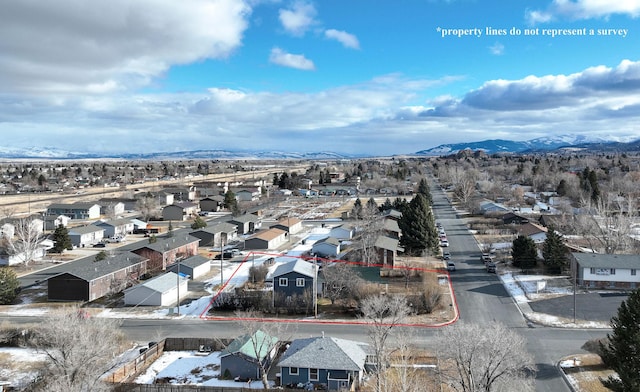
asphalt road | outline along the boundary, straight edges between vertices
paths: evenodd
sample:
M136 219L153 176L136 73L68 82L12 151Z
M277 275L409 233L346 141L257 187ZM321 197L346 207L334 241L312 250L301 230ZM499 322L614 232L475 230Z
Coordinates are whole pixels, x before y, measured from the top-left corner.
M484 265L480 260L481 251L473 236L468 230L463 219L459 219L456 212L441 189L432 183L431 188L435 218L444 225L450 245L451 258L456 264L456 271L451 274L454 291L460 313L460 320L488 326L495 322L499 322L515 330L526 338L528 350L534 357L538 371L536 377L536 390L540 392L550 392L571 391L562 377L557 364L563 357L586 352L580 348L587 340L604 337L607 331L599 330L583 330L542 327L528 324L515 303L500 281L497 275L486 272ZM558 304L559 309L567 304Z

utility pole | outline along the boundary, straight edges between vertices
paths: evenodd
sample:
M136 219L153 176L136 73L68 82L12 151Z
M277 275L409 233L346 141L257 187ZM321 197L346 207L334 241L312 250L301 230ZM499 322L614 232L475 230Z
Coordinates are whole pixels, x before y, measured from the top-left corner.
M224 256L223 243L223 239L221 234L220 239L220 281L221 289L224 284L223 273L223 260Z
M180 271L181 267L180 260L178 257L177 264L177 316L180 316Z

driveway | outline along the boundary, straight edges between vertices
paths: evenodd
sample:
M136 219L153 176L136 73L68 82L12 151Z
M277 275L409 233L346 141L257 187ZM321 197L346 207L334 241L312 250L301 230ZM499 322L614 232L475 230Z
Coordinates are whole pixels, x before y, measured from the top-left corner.
M609 321L613 316L617 315L617 311L620 304L628 298L628 294L615 292L604 292L600 293L578 293L575 298L576 308L576 319L590 321ZM528 303L534 312L548 314L554 316L571 319L574 317L574 299L573 295L569 295L555 298L541 300Z

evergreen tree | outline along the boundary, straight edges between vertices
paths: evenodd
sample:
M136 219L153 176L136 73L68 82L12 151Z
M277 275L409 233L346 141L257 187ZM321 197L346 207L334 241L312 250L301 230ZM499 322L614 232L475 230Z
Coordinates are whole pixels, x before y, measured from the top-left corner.
M227 210L234 211L237 207L237 202L235 194L230 190L228 190L225 194L223 203L223 207L227 209Z
M556 189L556 193L560 196L565 196L568 194L569 186L566 180L565 179L561 179Z
M388 198L387 197L385 201L380 208L380 210L381 212L393 209L393 205L390 199Z
M65 250L69 250L74 249L70 239L67 228L60 224L54 231L53 236L54 246L52 250L56 253L61 253Z
M273 178L272 185L274 185L275 186L279 184L279 178L277 173L275 173L273 174Z
M423 194L426 198L431 206L432 202L433 204L432 197L432 196L430 192L430 189L426 180L426 179L422 178L419 183L417 193Z
M555 273L560 274L564 268L568 265L568 249L564 243L561 236L557 233L553 227L549 227L546 237L546 239L543 244L542 252L545 266L551 271Z
M166 236L169 237L173 237L173 228L172 221L169 221L168 227L168 231Z
M191 228L195 230L203 228L207 226L207 223L199 216L197 216L194 221L191 225Z
M618 310L617 316L611 318L612 334L607 334L608 342L600 344L601 358L606 365L617 372L618 377L610 377L602 381L604 386L616 392L623 392L640 391L640 289L636 289L629 296L627 300L622 302Z
M360 198L357 198L354 203L351 214L354 219L361 219L363 214L363 207Z
M401 243L407 254L415 256L421 256L429 244L429 225L428 223L430 212L429 204L423 194L417 194L411 201L405 211L403 211L403 215L399 222L399 226L402 232Z
M536 246L533 240L527 236L519 235L513 242L511 254L513 261L513 265L522 269L528 269L536 266L537 254Z
M0 267L0 305L4 305L11 304L17 296L19 289L20 283L16 274L13 270L8 267Z
M373 211L378 209L377 203L376 203L374 198L372 196L367 202L366 206L369 211Z
M99 252L95 255L94 261L97 262L101 261L107 258L107 253L103 250Z
M406 199L404 199L396 198L393 203L393 209L394 209L404 214L405 211L409 208L409 204Z

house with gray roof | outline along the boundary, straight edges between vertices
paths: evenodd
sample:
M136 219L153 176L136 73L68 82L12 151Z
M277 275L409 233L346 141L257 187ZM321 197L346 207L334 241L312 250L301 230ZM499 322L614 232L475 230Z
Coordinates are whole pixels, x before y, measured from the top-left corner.
M131 251L149 259L149 270L166 270L168 266L174 264L178 258L183 258L196 255L198 251L199 238L188 235L177 234L170 237L156 238L156 242L149 242Z
M166 206L162 208L162 216L163 220L168 221L184 221L196 216L198 211L199 205L198 203L190 202L176 202L176 203Z
M200 239L200 246L220 246L221 241L226 245L237 238L237 225L226 222L210 225L200 229L192 231L189 234Z
M169 306L178 302L178 294L182 299L188 292L188 278L184 277L172 272L168 272L129 288L124 291L124 301L125 305L134 306Z
M105 259L96 262L96 255L90 256L74 261L71 268L66 272L58 274L47 279L47 293L49 301L93 301L111 293L116 293L135 282L139 277L147 271L147 259L143 257L130 252L119 252L107 255Z
M244 214L232 218L228 222L236 225L238 234L242 235L254 232L255 231L260 228L259 218L253 214Z
M104 237L105 229L101 227L94 225L88 225L84 226L80 226L71 228L68 229L68 234L71 241L72 245L79 247L83 247L90 246L97 243L101 242Z
M68 216L72 219L80 220L97 219L100 217L100 205L93 203L78 202L73 204L55 203L48 206L46 214L49 215L64 215Z
M577 272L577 284L585 288L604 289L635 289L640 287L640 255L636 254L631 255L613 254L579 253L571 253L571 259L572 273Z
M198 255L194 255L181 260L172 265L168 267L168 270L177 273L190 277L192 279L197 279L207 274L210 270L210 260L203 256Z
M282 386L310 385L311 389L340 390L357 390L363 379L368 365L375 362L372 358L372 351L367 343L323 336L293 340L277 364L280 370Z
M271 276L273 280L273 299L274 307L284 307L295 310L308 312L315 308L315 303L318 291L318 266L302 259L301 259L278 265Z
M133 233L134 228L134 224L131 219L121 219L114 219L106 221L99 221L93 224L104 229L105 231L105 236L108 237L122 236L123 237L129 234Z
M312 253L321 257L336 257L340 253L341 249L341 244L339 240L335 238L331 237L326 237L317 241L312 244Z
M229 376L233 378L259 380L262 376L260 362L264 367L268 366L268 362L273 361L279 347L278 338L270 335L258 329L253 335L246 334L235 339L220 353L220 374Z
M401 247L400 247L398 239L383 235L377 237L374 246L378 255L378 263L383 267L389 267L393 268L398 251L399 253L405 250Z

